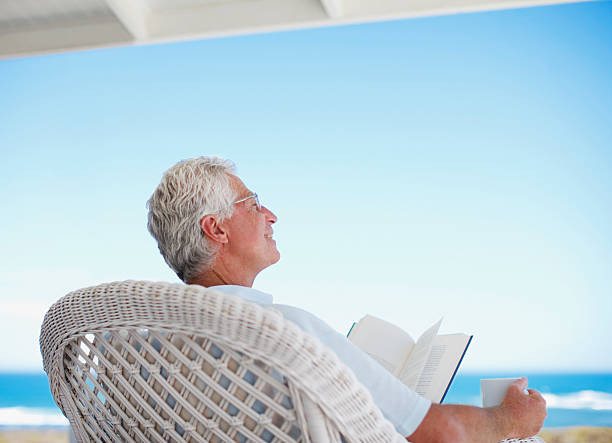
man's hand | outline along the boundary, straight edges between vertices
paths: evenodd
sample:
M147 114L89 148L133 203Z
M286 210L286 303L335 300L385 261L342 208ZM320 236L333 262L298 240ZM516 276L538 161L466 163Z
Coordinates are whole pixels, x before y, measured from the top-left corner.
M525 391L527 384L527 379L523 377L510 386L501 405L496 408L500 427L508 430L510 436L516 438L524 438L535 435L541 428L544 420L547 414L546 409L546 403L543 397L538 391L531 389Z
M474 443L481 442L486 443L497 442L507 438L525 438L535 435L539 431L546 416L546 404L541 394L534 390L524 391L527 385L527 381L524 377L510 386L501 405L490 408L480 408L472 406L458 405L444 405L432 404L426 416L414 433L407 438L412 443L446 443Z

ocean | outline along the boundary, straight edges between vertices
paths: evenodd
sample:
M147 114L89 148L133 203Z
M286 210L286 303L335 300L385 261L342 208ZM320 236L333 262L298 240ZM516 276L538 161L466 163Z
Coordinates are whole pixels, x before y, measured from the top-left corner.
M518 377L525 375L528 379L528 388L536 389L541 392L547 401L548 414L543 427L591 426L612 427L612 373L583 373L569 374L555 373L551 374L541 373L536 374L510 373L463 374L459 373L455 378L445 398L443 403L469 404L477 406L481 406L480 387L480 378Z
M542 374L527 374L530 388L538 389L546 397L548 408L548 415L544 427L589 426L612 427L612 373L602 374ZM0 427L14 427L45 426L56 427L67 426L68 422L55 405L49 390L46 374L0 373ZM480 378L514 377L525 374L502 374L496 373L478 374L458 373L443 403L451 403L480 405Z

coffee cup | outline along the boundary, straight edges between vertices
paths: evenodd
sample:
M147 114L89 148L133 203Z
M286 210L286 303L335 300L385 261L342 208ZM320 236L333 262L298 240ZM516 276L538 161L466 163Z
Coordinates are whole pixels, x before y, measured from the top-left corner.
M482 407L492 407L497 406L502 403L503 400L510 385L520 379L518 378L493 378L489 379L481 379L480 382L482 401Z

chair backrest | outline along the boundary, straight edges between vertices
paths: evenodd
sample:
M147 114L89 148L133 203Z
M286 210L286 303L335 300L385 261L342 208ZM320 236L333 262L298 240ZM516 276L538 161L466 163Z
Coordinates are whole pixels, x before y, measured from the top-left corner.
M53 397L69 420L78 441L197 442L341 442L405 442L379 411L368 392L330 350L273 310L203 287L178 284L127 281L106 284L74 291L56 302L46 314L41 331L40 346Z

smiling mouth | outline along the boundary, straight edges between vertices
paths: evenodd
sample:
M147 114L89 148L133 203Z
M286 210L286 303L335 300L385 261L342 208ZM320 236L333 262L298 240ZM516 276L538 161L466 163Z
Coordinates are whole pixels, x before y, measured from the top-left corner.
M274 234L265 234L264 237L270 239L272 239L273 235Z

